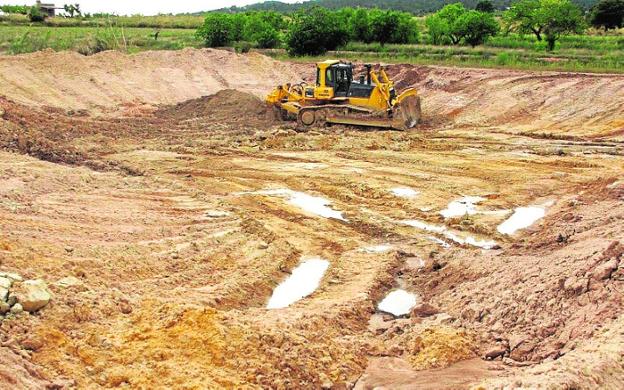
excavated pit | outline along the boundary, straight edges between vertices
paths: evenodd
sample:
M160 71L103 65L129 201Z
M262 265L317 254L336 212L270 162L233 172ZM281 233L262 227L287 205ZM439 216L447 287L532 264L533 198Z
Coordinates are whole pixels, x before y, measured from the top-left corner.
M0 387L15 388L178 388L373 388L482 388L519 387L589 388L622 386L624 263L624 185L619 179L624 168L624 76L388 65L387 70L399 88L416 87L423 98L424 123L411 132L367 131L338 126L297 133L291 123L276 122L261 99L275 85L314 77L313 65L281 62L256 54L239 55L222 50L182 50L131 55L109 52L88 56L48 52L0 58L0 269L47 282L54 298L35 315L7 315L0 323L1 356ZM266 307L274 291L307 258L325 259L328 263L316 284L295 302L273 310ZM414 308L395 317L378 309L378 304L398 287L418 296ZM521 221L504 222L530 205L545 213L517 216ZM494 245L475 246L467 237Z

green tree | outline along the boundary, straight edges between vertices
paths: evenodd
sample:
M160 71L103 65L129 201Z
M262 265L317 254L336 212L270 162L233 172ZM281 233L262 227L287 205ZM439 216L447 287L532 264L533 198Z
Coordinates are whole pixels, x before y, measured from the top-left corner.
M275 48L281 45L281 38L279 32L273 28L269 28L262 31L257 34L255 40L257 47L262 48Z
M606 30L620 28L624 26L624 0L600 0L592 9L590 17L590 23L597 28L603 28Z
M353 39L355 34L353 28L351 21L355 15L355 9L349 7L345 7L333 12L336 16L341 22L347 32L349 40Z
M369 43L372 41L372 36L370 26L369 11L363 8L358 8L355 12L350 21L352 36L353 40Z
M449 41L454 44L460 43L462 36L457 24L460 17L466 13L467 11L462 3L456 3L452 4L449 4L433 15L427 18L425 22L428 28L432 43L437 44L445 43Z
M248 15L242 35L242 39L246 41L253 42L260 48L274 48L280 45L280 34L267 18L266 19L262 13L254 13Z
M425 23L432 44L437 45L448 43L447 36L449 29L448 22L436 14L426 17Z
M412 14L405 12L398 12L399 21L399 25L392 39L391 43L418 43L420 33L418 23L414 18Z
M563 35L575 33L583 33L586 28L586 25L582 10L577 6L573 4L568 0L541 0L542 6L542 11L545 15L544 18L546 21L544 31L549 51L553 51L557 41Z
M288 25L283 15L277 12L273 11L261 11L259 12L253 13L250 15L254 15L259 18L271 25L276 31L280 31L286 29Z
M480 0L477 4L475 8L476 12L477 11L488 13L494 13L495 9L495 8L493 4L490 0Z
M540 10L541 5L540 0L521 0L513 4L504 14L503 18L509 29L522 34L533 33L539 41L543 40L542 35L545 24L545 21Z
M499 30L499 24L491 13L480 12L475 10L470 10L459 17L459 18L455 24L455 34L462 37L465 41L473 47L484 43L489 37L497 34Z
M348 32L342 21L333 13L323 8L317 7L312 7L295 14L288 30L286 41L289 54L298 56L305 55L319 55L343 45L348 42Z
M229 32L229 41L232 42L244 40L244 30L247 23L249 17L248 14L231 14L226 16L228 16L231 22L231 28Z
M412 43L417 41L418 35L418 31L417 26L411 15L395 11L376 11L370 13L370 28L372 41L378 42L382 45L389 43Z
M231 15L220 13L210 13L207 14L203 24L197 31L196 35L200 38L204 40L206 47L217 47L226 46L233 42L233 36L236 35L235 26Z
M584 31L585 25L583 14L580 8L573 4L568 0L521 0L511 5L510 9L504 13L504 19L510 29L522 34L527 33L533 33L539 42L545 37L548 44L548 50L554 50L556 42L562 35L573 33L580 33Z

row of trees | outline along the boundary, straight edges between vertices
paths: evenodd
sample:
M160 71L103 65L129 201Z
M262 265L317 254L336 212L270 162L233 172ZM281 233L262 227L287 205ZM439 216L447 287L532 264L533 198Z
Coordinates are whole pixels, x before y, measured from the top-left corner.
M468 10L460 3L450 4L426 19L426 23L432 43L437 44L458 44L462 42L474 46L484 43L488 38L497 34L502 29L504 33L515 32L521 34L534 34L538 41L546 41L548 50L554 50L556 42L562 35L574 33L582 33L587 26L582 10L568 0L519 0L502 14L502 27L491 13L474 10ZM609 1L619 1L624 2L624 0L605 0Z
M226 46L238 41L254 42L259 48L270 48L277 47L282 41L282 31L286 29L288 25L286 20L281 14L270 11L265 12L261 12L234 14L220 13L209 13L206 17L204 23L197 31L197 35L203 39L207 47L215 47Z
M319 7L299 11L287 18L277 12L227 13L214 13L208 14L203 25L197 32L209 47L226 46L238 41L250 42L261 48L272 48L284 44L291 55L318 55L341 46L350 41L387 43L417 43L419 39L419 26L414 16L406 12L359 8L346 8L334 11ZM434 45L463 44L474 46L482 44L489 38L500 33L534 34L538 41L545 41L548 50L554 50L557 41L562 35L583 32L590 22L605 29L622 27L624 16L624 0L601 0L588 15L569 0L518 0L506 11L498 15L494 14L495 8L490 0L482 0L472 9L468 9L461 3L450 4L425 19L429 40Z
M295 55L320 54L338 47L350 41L390 43L417 43L419 30L415 19L411 14L397 11L384 11L377 9L357 9L347 8L332 12L319 6L293 14L288 20L282 15L271 11L233 14L225 13L211 13L207 15L203 25L199 28L197 33L209 47L226 46L238 41L252 42L259 48L274 48L285 42L291 53Z

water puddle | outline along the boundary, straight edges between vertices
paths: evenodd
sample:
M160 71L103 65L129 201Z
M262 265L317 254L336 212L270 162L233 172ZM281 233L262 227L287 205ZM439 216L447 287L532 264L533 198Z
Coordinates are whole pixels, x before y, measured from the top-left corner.
M391 292L379 303L378 310L384 312L389 313L397 317L408 314L413 307L415 307L418 302L417 295L413 294L401 289L399 289Z
M497 246L496 242L492 240L479 240L471 236L461 237L451 232L445 232L444 236L450 240L461 245L469 245L480 248L485 249L492 249Z
M402 224L414 227L421 230L440 234L451 241L461 245L469 245L485 249L492 249L498 245L495 241L489 240L479 240L472 236L463 236L459 233L451 231L445 226L434 225L418 220L406 220L401 222ZM435 237L429 236L427 238L447 248L449 244Z
M392 194L399 197L408 198L413 198L420 194L420 192L406 187L397 187L390 190Z
M275 189L273 190L265 190L254 192L247 192L241 194L255 194L281 197L285 198L287 202L309 213L326 218L330 218L344 221L348 221L343 217L342 212L334 210L328 206L332 203L330 201L322 197L313 196L302 192L295 191L288 189Z
M406 220L401 222L402 224L414 227L418 229L423 230L430 232L441 233L445 232L448 229L444 226L440 226L429 224L425 222L418 220Z
M544 217L546 212L545 207L541 206L531 206L527 207L522 207L516 208L511 216L497 227L498 232L509 235L513 234L517 231L526 228L530 226L540 219Z
M310 258L302 263L294 269L289 277L279 285L275 289L267 305L267 309L275 309L284 308L312 294L318 287L321 280L329 266L329 262L321 258Z
M472 215L477 214L476 205L477 204L487 199L477 196L466 196L462 198L451 202L450 202L445 210L443 210L439 213L444 217L447 218L463 216L467 214Z

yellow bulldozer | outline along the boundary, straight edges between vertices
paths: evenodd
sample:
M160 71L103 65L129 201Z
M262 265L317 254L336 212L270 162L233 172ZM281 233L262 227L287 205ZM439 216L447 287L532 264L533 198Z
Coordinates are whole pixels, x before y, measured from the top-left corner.
M354 68L352 64L335 60L327 60L317 64L316 85L309 85L305 83L280 85L266 97L267 104L272 107L282 120L296 119L300 128L308 128L314 126L321 126L327 123L386 128L405 130L412 128L418 123L421 117L421 102L416 89L409 88L397 95L394 85L382 67L375 72L370 65L365 65L366 73L359 76L359 81L353 81Z

